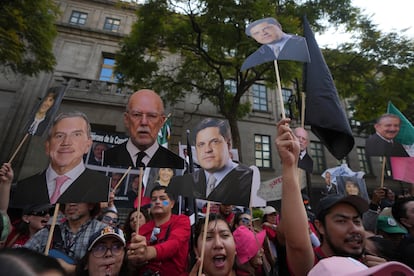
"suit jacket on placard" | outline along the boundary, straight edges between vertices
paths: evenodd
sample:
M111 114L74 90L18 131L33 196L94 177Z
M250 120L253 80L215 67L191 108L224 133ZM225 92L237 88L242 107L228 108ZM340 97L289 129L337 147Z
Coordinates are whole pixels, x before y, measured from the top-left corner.
M86 202L90 203L103 202L107 202L108 198L110 182L108 177L99 172L87 169L86 169L68 188L59 198L57 202L60 203L69 203ZM13 194L12 202L13 206L24 206L30 204L46 204L50 203L46 180L46 171L39 174L34 175L17 183L16 189Z
M309 60L309 54L307 46L306 41L303 37L292 35L287 41L282 48L277 57L274 52L268 45L264 44L253 53L249 56L246 59L242 65L241 72L255 66L278 59L279 60L294 60L301 61L305 62Z
M250 203L253 174L253 170L242 164L240 164L229 172L214 189L206 199L206 179L204 170L200 169L193 173L180 176L173 177L168 187L168 191L176 195L200 199L204 199L221 203L248 207Z
M367 156L392 156L405 157L409 157L408 153L407 152L401 144L397 142L390 143L386 141L379 136L375 132L375 134L369 136L366 140L366 144L365 151Z
M313 161L309 154L307 152L302 159L299 159L298 163L298 167L304 170L308 173L312 173L313 171Z
M147 167L163 168L167 168L184 169L185 165L185 160L179 156L164 147L160 146L147 165ZM134 168L134 162L131 158L129 153L126 147L126 142L108 150L104 151L103 157L104 161L103 162L104 166L119 167L124 167L126 168L130 166Z

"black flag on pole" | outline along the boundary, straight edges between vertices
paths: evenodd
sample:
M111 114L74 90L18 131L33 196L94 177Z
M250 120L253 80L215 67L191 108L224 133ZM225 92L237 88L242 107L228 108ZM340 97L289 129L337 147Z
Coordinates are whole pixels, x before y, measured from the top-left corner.
M311 62L305 64L304 77L306 95L305 124L310 125L312 131L328 149L333 156L339 160L344 158L352 149L354 145L354 140L348 120L340 103L337 91L335 86L329 69L326 63L306 17L304 17L304 35L307 41Z

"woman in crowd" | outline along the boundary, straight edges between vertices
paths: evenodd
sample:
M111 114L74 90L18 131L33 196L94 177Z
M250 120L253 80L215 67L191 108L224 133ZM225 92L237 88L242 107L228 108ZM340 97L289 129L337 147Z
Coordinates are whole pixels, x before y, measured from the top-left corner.
M252 230L244 226L239 226L233 233L234 240L235 240L237 256L236 258L237 262L237 276L258 276L265 275L265 271L263 267L264 259L264 253L263 244L266 237L265 229L255 234Z
M89 241L87 253L85 255L78 263L76 269L76 276L122 276L128 274L126 253L126 244L123 232L118 228L110 226L106 226L106 227L92 236Z
M204 249L203 272L205 275L226 276L235 276L236 274L234 267L236 254L236 245L229 225L224 218L216 214L210 214L206 234L204 231L205 220L200 219L196 226L195 235L195 251L197 258L201 257L202 244L204 235L206 235L206 240ZM199 258L189 274L191 276L198 275L198 272L201 262Z
M123 229L127 243L129 243L130 242L132 233L136 231L137 223L141 226L150 220L150 217L147 210L141 208L139 212L135 209L131 211L128 215L126 220L124 224L124 229Z
M98 221L99 220L106 224L110 226L117 227L118 227L119 223L118 213L112 209L111 209L108 208L101 211L101 215L98 217Z
M250 214L248 213L243 213L239 212L241 213L236 213L234 218L233 233L239 226L243 226L242 225L250 229L251 230L253 230L252 218Z
M50 215L53 210L53 206L48 204L42 204L40 205L32 205L27 207L23 209L23 214L21 218L15 225L12 231L9 235L6 242L6 247L22 247L33 235L46 226L50 218Z

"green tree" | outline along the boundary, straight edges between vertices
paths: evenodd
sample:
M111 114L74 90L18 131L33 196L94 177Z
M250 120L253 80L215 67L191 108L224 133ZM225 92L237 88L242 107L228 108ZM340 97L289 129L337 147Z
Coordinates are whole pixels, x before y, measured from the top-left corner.
M350 107L354 119L363 123L360 131L366 130L373 131L372 127L375 120L378 116L386 112L388 101L392 101L402 112L412 110L414 99L414 41L404 36L404 32L399 33L383 33L365 17L361 17L358 21L358 31L354 33L353 42L340 45L338 49L325 49L324 54L327 62L334 77L338 91L343 98L349 99ZM408 112L407 117L413 121L414 116Z
M228 120L232 131L234 146L240 149L240 140L237 121L247 115L252 106L242 98L254 83L262 82L271 87L275 87L275 73L273 63L268 63L255 67L244 72L240 72L241 63L260 46L244 34L246 24L255 20L266 17L276 17L286 33L302 34L301 18L307 13L309 21L320 29L325 26L315 23L321 18L326 24L347 22L350 27L359 11L352 7L349 0L333 1L278 1L246 0L238 1L230 0L178 1L152 0L145 3L137 12L138 19L129 37L124 40L120 51L116 57L117 71L121 76L121 82L135 85L137 87L150 87L165 94L165 98L171 102L184 97L188 93L197 93L201 102L207 99L216 105L218 112ZM290 86L291 80L301 79L302 64L291 61L279 61L281 81ZM236 82L236 92L232 93L225 84L229 80Z
M41 71L52 71L56 62L52 51L53 41L57 33L55 25L56 17L58 13L58 9L52 0L2 0L0 6L0 62L5 72L10 71L31 76L35 75Z

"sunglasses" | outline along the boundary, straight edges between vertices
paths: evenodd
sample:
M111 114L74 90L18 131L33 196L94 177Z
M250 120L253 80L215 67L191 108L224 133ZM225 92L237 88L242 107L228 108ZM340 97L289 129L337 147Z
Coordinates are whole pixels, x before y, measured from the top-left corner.
M249 218L243 217L239 220L244 224L250 224L251 222L251 220Z
M36 212L32 212L28 215L43 217L47 215L48 215L52 216L53 214L53 209L48 209L50 210L45 210Z
M102 222L109 224L110 223L116 224L118 223L118 219L117 218L113 218L109 216L106 215L102 217Z

